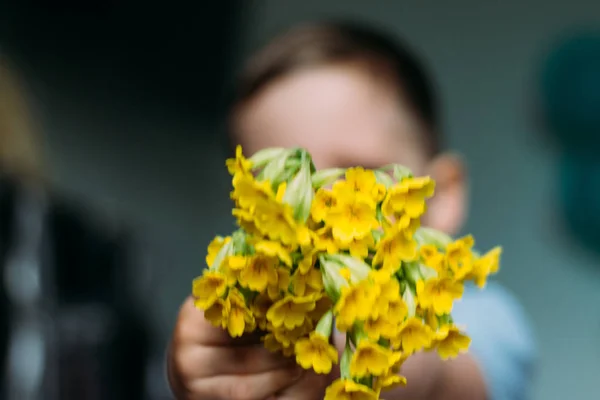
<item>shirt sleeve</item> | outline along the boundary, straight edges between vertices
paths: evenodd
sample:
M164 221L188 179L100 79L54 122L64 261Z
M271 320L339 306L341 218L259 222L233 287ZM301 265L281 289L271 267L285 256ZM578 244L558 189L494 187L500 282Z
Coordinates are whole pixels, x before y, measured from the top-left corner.
M498 284L490 282L486 288L482 291L471 286L467 287L462 300L456 303L452 314L456 324L465 327L467 333L472 339L470 353L478 363L483 373L487 388L489 400L526 400L529 396L529 388L533 373L536 356L536 350L532 331L527 316L519 303L508 291Z

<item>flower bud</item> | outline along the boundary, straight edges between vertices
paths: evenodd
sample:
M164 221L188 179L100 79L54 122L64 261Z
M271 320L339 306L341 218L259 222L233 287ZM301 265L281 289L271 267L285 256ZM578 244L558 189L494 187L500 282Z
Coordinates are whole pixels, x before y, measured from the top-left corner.
M404 276L408 282L414 286L416 282L423 279L423 277L421 274L420 264L417 262L410 262L406 263L403 263L403 268Z
M246 254L248 251L247 235L244 230L239 229L232 234L232 239L231 241L233 245L232 250L232 254Z
M317 324L315 331L322 336L328 338L331 336L333 327L333 311L329 310L323 315Z
M431 244L441 249L446 248L447 245L452 242L452 238L448 235L440 231L431 228L423 227L419 227L415 233L415 239L419 245L427 244Z
M410 318L414 317L416 313L416 302L415 297L409 285L407 285L402 295L402 298L407 307L408 310L407 317Z
M365 332L363 324L364 323L358 322L354 324L350 333L350 337L351 341L355 346L355 347L359 345L362 341L368 341L369 337L367 333Z
M374 170L374 172L377 182L384 185L387 189L388 188L394 184L394 182L391 176L386 172L382 170Z
M251 157L249 159L252 163L252 168L255 169L261 168L274 159L278 157L287 152L286 148L265 148L257 152Z
M348 286L348 282L343 277L340 272L342 266L333 260L328 259L326 255L320 255L319 259L324 286L327 295L331 298L334 303L339 299L342 287Z
M320 170L316 172L312 175L312 185L315 190L321 187L329 185L338 180L345 172L345 170L341 168L332 168Z
M410 169L401 165L395 164L393 167L393 175L394 179L398 182L402 181L403 179L412 177L413 175Z
M268 181L271 183L272 187L276 188L284 179L282 177L286 171L286 162L293 152L290 150L285 150L267 162L265 166L258 176L258 180L264 181Z
M422 264L419 264L419 273L420 275L424 280L428 280L434 278L438 276L437 272L434 269Z
M221 264L222 264L226 257L233 254L233 248L234 250L233 244L234 240L230 240L223 245L215 257L213 263L209 266L209 270L218 270Z
M340 360L340 371L341 379L345 379L350 380L351 378L350 370L350 366L353 355L353 351L351 347L349 340L347 336L346 344Z
M294 211L294 219L303 223L309 218L314 193L312 187L310 165L310 158L306 157L297 173L288 184L282 201L290 205L291 205Z
M371 267L363 261L357 258L353 257L349 255L341 254L335 254L333 255L324 256L339 263L344 267L348 268L351 274L351 282L356 283L366 279L371 271Z

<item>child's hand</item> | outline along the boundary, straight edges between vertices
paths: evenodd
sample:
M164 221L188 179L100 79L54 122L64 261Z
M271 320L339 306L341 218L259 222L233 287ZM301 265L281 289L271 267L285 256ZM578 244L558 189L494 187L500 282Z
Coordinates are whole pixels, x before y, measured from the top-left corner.
M210 400L214 399L231 400L265 400L288 388L295 388L294 383L299 381L306 374L295 363L293 359L287 359L280 355L274 354L265 349L257 337L246 337L232 340L225 331L214 327L204 319L203 312L195 308L192 298L188 298L181 308L168 356L168 367L169 382L176 398L183 400Z
M324 397L326 388L333 380L334 373L327 375L317 374L313 371L306 371L301 379L276 394L276 400L322 400Z

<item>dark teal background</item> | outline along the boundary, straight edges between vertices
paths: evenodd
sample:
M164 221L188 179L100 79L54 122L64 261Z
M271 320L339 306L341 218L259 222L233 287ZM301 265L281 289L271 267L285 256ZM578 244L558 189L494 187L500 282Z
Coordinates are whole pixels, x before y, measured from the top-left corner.
M561 153L558 178L561 180L557 186L560 191L559 195L565 220L574 237L586 246L600 252L600 30L588 30L569 35L550 54L544 66L541 76L541 101L547 130L555 139Z

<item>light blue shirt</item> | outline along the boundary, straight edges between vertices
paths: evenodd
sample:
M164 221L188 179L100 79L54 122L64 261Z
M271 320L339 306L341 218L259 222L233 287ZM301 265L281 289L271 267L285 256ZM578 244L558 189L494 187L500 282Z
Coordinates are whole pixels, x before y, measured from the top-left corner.
M466 332L472 339L470 353L478 363L484 375L488 391L488 400L524 400L528 398L530 389L536 356L536 350L532 331L524 311L516 299L505 289L497 283L490 282L483 291L471 286L467 287L462 300L456 302L452 313L455 324L466 327Z

